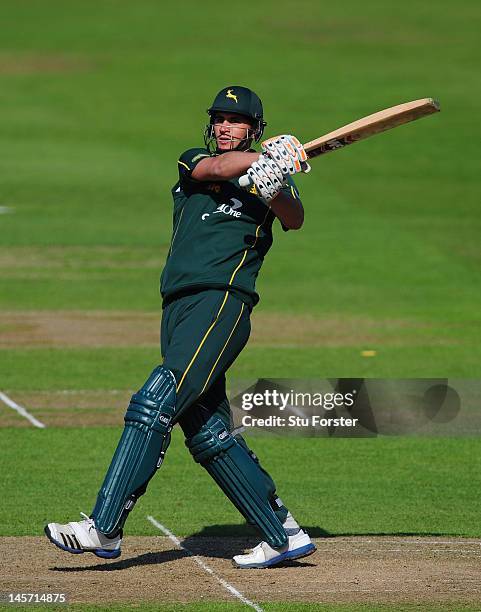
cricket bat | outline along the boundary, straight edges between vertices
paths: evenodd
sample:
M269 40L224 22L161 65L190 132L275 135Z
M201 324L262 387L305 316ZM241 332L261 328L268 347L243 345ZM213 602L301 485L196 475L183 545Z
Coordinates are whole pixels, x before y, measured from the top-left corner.
M309 159L331 152L379 133L434 113L440 111L440 104L432 98L425 98L394 106L364 117L303 145ZM249 186L251 182L249 176L245 175L238 180L241 187Z

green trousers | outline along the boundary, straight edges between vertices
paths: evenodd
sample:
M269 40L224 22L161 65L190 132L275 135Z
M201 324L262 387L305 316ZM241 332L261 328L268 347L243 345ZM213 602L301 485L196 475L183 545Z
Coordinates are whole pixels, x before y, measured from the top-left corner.
M171 302L164 308L161 327L161 348L164 366L173 372L177 383L176 416L174 421L179 423L187 439L192 438L207 421L214 415L218 416L224 423L227 430L231 429L230 407L226 392L225 373L247 343L250 333L250 308L236 296L228 292L219 290L206 290L190 295L186 295ZM272 501L272 506L281 522L285 520L288 510L274 494ZM249 449L242 436L237 435L236 439L251 455L258 464L258 459ZM275 485L268 473L260 466L266 478L272 483L271 488L275 492Z
M209 401L219 402L219 381L224 381L224 374L239 354L247 342L250 334L250 315L248 306L238 298L228 292L219 290L207 290L190 295L186 295L171 302L164 308L161 327L161 350L163 358L163 365L173 373L177 382L177 401L176 406L177 420L185 414L186 410L192 408L194 403Z

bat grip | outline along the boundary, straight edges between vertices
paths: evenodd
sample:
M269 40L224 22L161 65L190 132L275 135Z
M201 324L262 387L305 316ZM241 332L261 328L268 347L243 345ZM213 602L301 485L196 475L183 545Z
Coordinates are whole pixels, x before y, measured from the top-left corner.
M250 178L247 174L242 176L239 179L239 183L240 187L245 188L249 187L252 183Z

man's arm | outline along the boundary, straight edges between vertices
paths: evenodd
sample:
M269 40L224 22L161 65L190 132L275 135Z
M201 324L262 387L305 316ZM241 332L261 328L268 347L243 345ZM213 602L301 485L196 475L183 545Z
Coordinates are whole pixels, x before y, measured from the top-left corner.
M294 230L299 229L302 227L304 219L304 210L300 200L282 191L269 202L269 204L273 212L281 222L285 228Z
M213 157L207 157L201 160L196 166L192 172L191 176L196 180L201 181L224 180L229 180L242 174L249 168L251 164L259 158L260 153L256 153L232 151Z
M192 178L198 181L229 180L244 174L254 161L258 160L260 154L256 152L245 152L231 151L215 157L205 157L198 162L191 174ZM302 226L304 218L304 211L300 200L285 192L281 191L268 203L273 212L279 219L286 229L298 229Z

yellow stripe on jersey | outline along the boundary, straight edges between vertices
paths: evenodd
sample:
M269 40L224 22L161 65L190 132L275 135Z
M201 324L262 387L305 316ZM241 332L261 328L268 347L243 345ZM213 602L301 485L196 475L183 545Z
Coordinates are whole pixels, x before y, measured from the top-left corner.
M210 157L208 154L204 153L199 153L194 157L192 158L192 162L194 162L201 158Z
M232 284L233 281L238 270L240 269L244 262L247 255L247 253L248 249L246 249L243 254L243 256L240 262L232 274L232 275L229 281L229 285Z
M189 166L185 163L179 160L178 161L177 163L182 165L190 171L190 170Z
M234 271L229 281L231 285L238 271L242 266L246 258L248 251L253 248L256 244L258 239L260 229L263 224L266 220L269 213L271 209L269 207L265 217L261 223L256 227L255 240L253 244L249 248L244 251L243 256L240 262Z
M183 207L180 214L178 222L173 235L172 238L168 254L168 256L171 254L173 246L174 241L178 231L182 218L184 210L185 207Z

